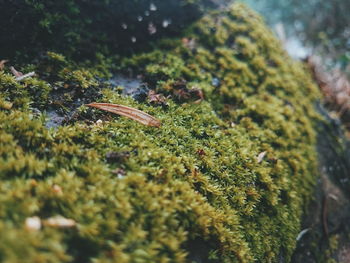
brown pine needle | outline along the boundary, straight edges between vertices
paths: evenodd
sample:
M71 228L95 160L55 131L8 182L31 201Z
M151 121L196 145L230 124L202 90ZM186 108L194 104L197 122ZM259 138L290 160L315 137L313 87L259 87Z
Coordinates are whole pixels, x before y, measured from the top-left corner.
M148 126L158 127L159 128L161 124L159 120L156 119L152 116L144 112L137 109L117 104L103 103L89 103L91 104L86 104L86 106L97 108L106 111L110 112L127 117Z

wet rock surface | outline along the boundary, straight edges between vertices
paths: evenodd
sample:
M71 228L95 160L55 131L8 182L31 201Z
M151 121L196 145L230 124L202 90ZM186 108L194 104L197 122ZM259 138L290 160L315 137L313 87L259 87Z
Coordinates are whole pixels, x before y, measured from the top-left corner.
M46 122L46 128L54 128L70 122L76 113L76 111L81 105L90 103L94 101L102 96L101 89L105 86L102 84L96 87L90 87L87 89L71 89L62 87L54 89L50 94L50 104L46 112L47 121Z
M303 262L310 263L323 262L332 259L336 262L346 263L350 261L350 190L349 184L350 174L350 144L343 132L340 121L331 117L325 108L318 104L318 110L326 120L320 123L317 148L319 157L319 168L321 175L317 182L313 199L308 207L302 223L302 230L297 238L297 248L293 256L292 262Z
M163 36L178 34L186 26L200 17L209 9L218 8L230 2L229 0L166 0L142 0L96 1L68 1L52 2L42 1L38 3L20 0L12 4L5 1L0 3L0 10L7 10L0 18L1 25L0 32L0 41L3 45L0 53L13 55L14 52L25 51L26 55L36 54L49 46L57 51L74 54L78 60L81 55L92 56L91 50L107 46L112 50L121 54L144 49L151 42Z

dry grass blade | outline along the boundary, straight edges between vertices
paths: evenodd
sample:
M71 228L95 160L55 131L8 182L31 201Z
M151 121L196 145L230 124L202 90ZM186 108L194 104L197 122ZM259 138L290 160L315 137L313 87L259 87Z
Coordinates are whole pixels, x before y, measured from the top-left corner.
M17 78L21 77L22 75L23 77L23 73L18 71L12 66L11 65L10 69L13 75Z
M161 125L160 121L156 119L152 116L144 112L137 109L117 104L101 103L89 103L91 104L86 104L86 106L97 108L106 111L110 112L127 117L148 126L159 127Z
M24 75L20 75L22 76L16 77L17 82L18 81L21 81L27 78L31 77L35 75L35 72L31 72Z

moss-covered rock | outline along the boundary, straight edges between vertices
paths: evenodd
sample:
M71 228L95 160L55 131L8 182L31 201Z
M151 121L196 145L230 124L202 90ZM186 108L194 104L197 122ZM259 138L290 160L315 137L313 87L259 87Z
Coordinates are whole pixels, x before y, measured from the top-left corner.
M138 100L121 95L123 87L115 87L103 79L106 65L102 62L94 68L75 64L58 54L50 53L38 65L26 67L38 71L39 77L18 82L5 70L0 73L1 105L14 104L0 109L0 262L73 262L266 262L289 261L296 244L303 208L310 196L317 175L316 162L314 121L318 118L313 106L320 94L301 65L291 60L258 16L243 6L236 4L230 8L209 14L188 28L181 39L161 39L153 51L122 58L107 63L118 69L118 74L137 79L143 86L167 97L166 106L162 107L151 103L145 97ZM163 123L160 128L144 126L132 120L88 108L82 104L94 101L116 103L140 109L158 118ZM76 226L67 228L55 227L46 222L55 215L76 221ZM65 115L65 125L47 129L48 112ZM43 223L41 227L33 227L30 220Z

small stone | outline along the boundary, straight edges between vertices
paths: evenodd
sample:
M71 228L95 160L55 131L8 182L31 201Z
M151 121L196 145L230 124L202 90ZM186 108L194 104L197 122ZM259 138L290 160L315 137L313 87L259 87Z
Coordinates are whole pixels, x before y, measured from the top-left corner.
M219 79L214 77L212 80L212 84L214 87L218 87L220 84L220 80Z
M41 229L41 221L39 217L35 216L36 217L30 217L26 218L25 223L26 228L29 230L33 231L37 231Z
M56 183L54 186L53 184L52 190L53 188L53 192L59 195L63 194L62 188L58 185Z

